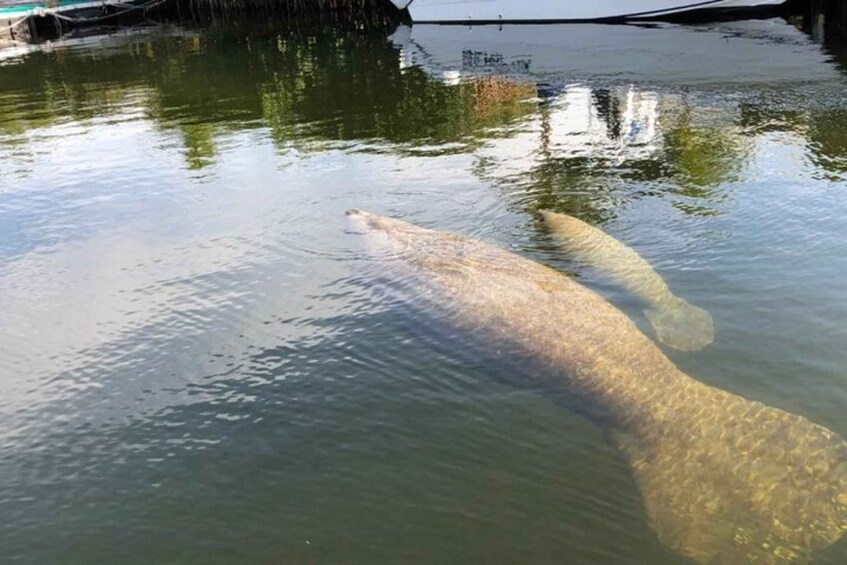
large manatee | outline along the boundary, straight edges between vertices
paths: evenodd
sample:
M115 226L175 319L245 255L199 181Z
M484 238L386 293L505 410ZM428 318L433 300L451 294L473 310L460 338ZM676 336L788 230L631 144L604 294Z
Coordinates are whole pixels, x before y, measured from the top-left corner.
M648 306L644 313L656 332L659 341L674 348L686 351L699 350L713 342L714 337L713 320L708 312L674 295L660 275L635 251L604 232L574 217L549 211L543 211L542 215L555 241L565 250L577 259L606 273L628 291L639 297Z
M551 268L475 239L429 230L395 219L352 210L348 214L371 241L383 249L378 263L414 292L416 300L441 309L453 325L484 339L496 350L514 350L526 355L600 408L612 437L630 464L652 524L663 544L700 563L781 563L807 560L812 552L834 544L847 530L847 444L839 435L804 418L700 383L680 371L623 313L600 296Z

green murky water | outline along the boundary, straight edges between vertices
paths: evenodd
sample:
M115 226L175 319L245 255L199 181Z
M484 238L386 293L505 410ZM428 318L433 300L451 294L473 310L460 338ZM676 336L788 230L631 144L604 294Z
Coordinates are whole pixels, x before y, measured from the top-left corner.
M233 31L162 28L61 44L8 56L0 62L0 446L0 555L5 563L686 563L658 541L627 463L581 408L528 382L493 351L473 347L362 276L360 244L342 212L354 206L485 239L569 273L619 306L652 338L641 304L602 275L557 251L537 212L553 208L600 227L647 258L678 296L712 313L716 341L700 352L665 351L682 370L703 382L806 417L847 437L847 62L780 19L697 26L556 26L513 28L405 27L393 32L257 32L246 38ZM815 563L842 564L847 558L845 539L814 556Z

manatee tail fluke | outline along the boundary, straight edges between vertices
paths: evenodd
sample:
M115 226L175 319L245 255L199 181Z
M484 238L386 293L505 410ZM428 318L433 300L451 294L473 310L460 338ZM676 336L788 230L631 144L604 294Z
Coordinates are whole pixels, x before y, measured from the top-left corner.
M737 565L754 563L772 565L808 562L812 553L838 541L847 530L847 443L834 433L801 417L713 390L701 393L701 404L691 406L695 419L678 422L675 429L647 427L638 433L622 432L612 435L629 461L651 522L662 543L699 563Z
M673 299L645 310L645 315L653 327L660 342L673 348L684 351L694 351L699 350L711 344L714 339L714 328L712 316L705 310L693 305L678 297L673 297Z

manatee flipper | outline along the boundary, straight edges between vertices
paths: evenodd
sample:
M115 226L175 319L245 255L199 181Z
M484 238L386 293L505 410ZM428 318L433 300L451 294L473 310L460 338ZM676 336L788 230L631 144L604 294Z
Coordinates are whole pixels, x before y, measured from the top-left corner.
M680 298L674 297L658 306L651 307L644 310L645 316L653 327L659 341L673 348L684 351L694 351L702 349L712 343L714 339L713 317L705 310L691 304Z
M673 294L663 279L644 258L635 251L602 231L574 217L549 211L543 211L542 215L555 241L574 258L605 273L626 290L647 304L645 315L653 327L660 342L677 349L691 351L702 349L714 341L713 319L708 312L687 302Z

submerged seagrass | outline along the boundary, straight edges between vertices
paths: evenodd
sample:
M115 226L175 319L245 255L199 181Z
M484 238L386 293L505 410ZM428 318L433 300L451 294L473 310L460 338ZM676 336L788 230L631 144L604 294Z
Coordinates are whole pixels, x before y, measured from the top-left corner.
M478 240L430 230L387 217L351 210L347 214L387 251L384 263L401 267L400 274L418 290L420 298L443 307L457 326L526 352L606 410L612 436L631 465L654 529L664 544L701 563L775 563L797 561L839 540L847 529L847 443L837 434L804 418L708 386L683 374L623 313L595 293L550 268Z
M545 210L542 215L555 241L566 251L577 259L606 273L627 290L641 299L648 307L644 312L656 332L658 340L671 347L686 351L700 350L714 341L713 319L708 312L687 302L673 294L667 284L645 259L632 249L600 230L574 217Z

